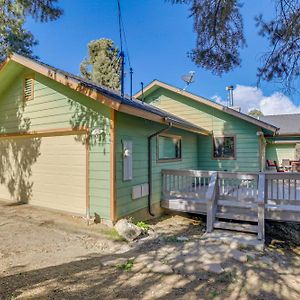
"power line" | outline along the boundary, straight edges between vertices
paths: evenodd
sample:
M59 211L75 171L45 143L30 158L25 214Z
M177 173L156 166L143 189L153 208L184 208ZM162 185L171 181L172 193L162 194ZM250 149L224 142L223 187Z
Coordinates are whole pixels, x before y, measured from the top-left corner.
M118 14L119 30L120 46L121 53L123 51L122 38L122 28L121 30L122 26L121 26L122 24L121 13L120 0L117 0L118 10Z
M125 67L125 58L127 59L129 67L130 73L130 97L132 100L132 83L133 71L130 60L128 45L127 41L125 28L124 23L122 18L120 0L117 0L118 10L119 33L120 43L120 48L121 68L120 77L121 91L121 95L124 96L124 87ZM125 46L126 56L124 55L123 46L123 37Z
M124 39L126 52L128 60L129 67L131 68L131 64L130 59L127 41L125 28L124 25L122 18L121 19L122 28Z

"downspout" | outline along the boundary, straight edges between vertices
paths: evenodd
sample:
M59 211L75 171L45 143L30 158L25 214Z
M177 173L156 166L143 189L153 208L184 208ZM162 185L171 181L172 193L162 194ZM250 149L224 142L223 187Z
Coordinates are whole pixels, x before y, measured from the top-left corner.
M148 202L148 212L152 217L156 216L152 213L151 209L152 195L152 138L168 130L172 127L172 123L170 122L167 127L156 132L149 136L148 137L148 183L149 187Z

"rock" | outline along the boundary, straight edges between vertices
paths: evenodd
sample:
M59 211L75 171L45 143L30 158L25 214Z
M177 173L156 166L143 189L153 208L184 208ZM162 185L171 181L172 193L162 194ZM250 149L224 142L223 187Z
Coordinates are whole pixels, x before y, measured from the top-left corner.
M128 258L109 258L101 260L101 264L104 266L110 266L108 267L114 266L121 265L125 264L128 260Z
M153 262L153 256L152 256L148 254L142 254L138 256L135 260L136 263L141 263L145 265L149 264L149 262L150 264L152 260Z
M184 241L188 241L189 239L189 238L184 236L180 236L176 238L178 242L179 241L184 242Z
M231 254L232 258L240 262L248 262L249 260L253 260L255 257L256 256L250 253L243 252L239 250L235 250L237 249L233 250L232 249Z
M200 266L206 271L217 274L220 274L224 272L224 270L219 263L207 263Z
M273 261L272 258L266 256L262 256L261 258L260 256L260 260L264 263L270 266L273 265Z
M142 232L142 229L125 219L121 219L114 226L119 235L128 241L132 241L138 237Z
M207 274L200 274L197 279L200 281L206 280L205 281L209 279L207 278L209 278Z
M181 274L190 275L203 272L202 268L198 265L200 264L190 263L187 264L183 262L180 263L177 263L174 267L175 271L176 271Z
M149 237L153 238L157 238L158 236L157 231L156 233L153 229L149 229L147 233L148 233Z
M173 274L173 271L171 267L159 261L153 261L147 265L148 270L154 273L169 274Z

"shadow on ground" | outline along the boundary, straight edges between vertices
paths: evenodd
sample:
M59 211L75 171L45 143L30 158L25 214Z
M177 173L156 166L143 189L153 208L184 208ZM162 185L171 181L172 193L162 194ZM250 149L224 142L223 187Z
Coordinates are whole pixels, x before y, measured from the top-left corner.
M78 257L78 260L63 264L16 274L0 278L0 299L22 298L49 299L84 299L172 299L176 298L187 299L300 299L300 271L299 256L285 248L283 253L279 253L274 250L267 250L267 255L256 254L255 258L240 262L227 255L230 250L227 246L211 243L203 243L201 236L203 232L203 223L196 220L180 223L180 219L167 218L155 225L159 233L158 237L137 242L132 245L132 249L125 253L117 255L104 255L100 253L84 257ZM203 260L211 260L211 264L220 262L224 271L218 275L203 269ZM188 237L188 241L180 242L175 238L181 236Z

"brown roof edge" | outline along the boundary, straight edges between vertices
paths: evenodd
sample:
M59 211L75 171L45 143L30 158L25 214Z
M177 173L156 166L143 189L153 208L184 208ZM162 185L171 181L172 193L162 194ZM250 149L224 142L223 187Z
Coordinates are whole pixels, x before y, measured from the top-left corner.
M211 107L229 114L236 117L244 120L258 126L270 131L276 134L279 129L277 127L265 122L252 117L228 107L222 105L214 102L201 96L185 91L183 91L169 84L160 81L156 79L143 88L144 94L155 86L160 87L184 96L194 101L200 102ZM142 91L140 91L133 96L138 99L142 94Z
M148 111L146 105L143 107L134 107L135 101L130 101L116 93L100 86L92 82L87 81L72 74L45 64L30 58L28 58L18 54L11 54L0 66L1 71L9 61L13 61L26 67L36 72L60 83L86 96L118 111L151 120L159 123L166 124L165 118L172 117L172 115L157 108L156 111ZM210 132L191 123L176 117L176 122L174 122L174 127L180 128L189 131L209 136Z

